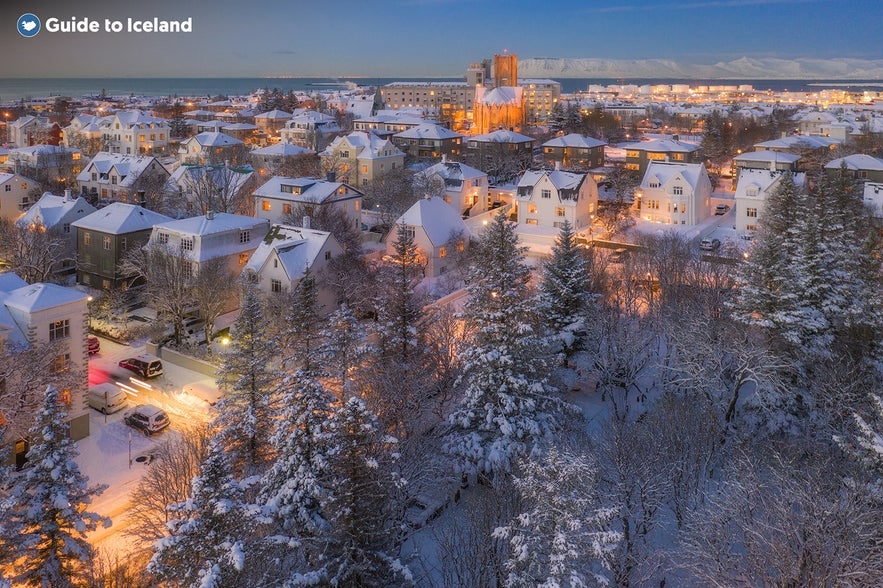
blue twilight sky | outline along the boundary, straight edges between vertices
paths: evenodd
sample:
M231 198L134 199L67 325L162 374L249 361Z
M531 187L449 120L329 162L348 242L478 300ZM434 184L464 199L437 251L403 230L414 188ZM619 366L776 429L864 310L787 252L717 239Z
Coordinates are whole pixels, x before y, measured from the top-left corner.
M3 0L0 9L0 77L138 77L171 76L202 77L300 76L461 77L468 63L507 49L521 57L586 57L620 59L662 58L701 64L745 57L820 58L845 57L883 59L883 45L880 41L883 0L610 0L606 1L578 0L144 0ZM100 33L70 34L46 32L45 23L50 16L66 20L73 16L104 20L134 18L193 19L194 32L188 34ZM15 29L20 14L35 13L44 23L44 29L32 39L22 38Z

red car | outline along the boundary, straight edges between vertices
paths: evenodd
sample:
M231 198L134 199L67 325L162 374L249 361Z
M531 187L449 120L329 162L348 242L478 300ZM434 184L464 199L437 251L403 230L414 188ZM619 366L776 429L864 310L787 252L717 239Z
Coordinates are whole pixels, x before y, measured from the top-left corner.
M100 340L96 337L92 336L88 336L87 338L88 354L91 355L97 354L100 350Z

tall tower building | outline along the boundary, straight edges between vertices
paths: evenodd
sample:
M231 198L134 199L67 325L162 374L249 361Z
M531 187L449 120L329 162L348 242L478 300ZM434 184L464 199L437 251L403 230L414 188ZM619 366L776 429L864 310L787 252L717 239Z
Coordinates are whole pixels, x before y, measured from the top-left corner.
M495 87L513 87L518 85L517 76L517 54L509 54L504 52L504 54L494 54L494 83Z

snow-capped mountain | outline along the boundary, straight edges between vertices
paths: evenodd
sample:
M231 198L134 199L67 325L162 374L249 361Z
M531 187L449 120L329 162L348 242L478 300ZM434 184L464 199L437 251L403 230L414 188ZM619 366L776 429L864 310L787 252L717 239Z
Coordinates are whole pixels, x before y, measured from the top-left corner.
M797 59L761 58L744 57L731 61L712 64L694 64L665 59L623 60L592 58L528 58L518 61L519 77L600 78L682 78L765 79L860 79L864 80L883 79L883 60L854 59L850 58L821 59L803 58Z

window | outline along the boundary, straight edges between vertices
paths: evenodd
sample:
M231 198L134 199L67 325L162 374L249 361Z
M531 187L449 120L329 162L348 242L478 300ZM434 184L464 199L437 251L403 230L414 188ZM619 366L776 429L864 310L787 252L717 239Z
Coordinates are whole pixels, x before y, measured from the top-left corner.
M281 293L282 291L282 284L280 280L276 279L272 279L271 282L271 292L274 293Z
M70 336L70 323L69 319L65 319L52 322L49 326L49 338L50 342L66 338Z
M262 202L262 210L265 211L270 211L271 209L271 204L269 201L265 200L263 201Z
M362 173L367 173L368 169L367 165L363 165L362 168Z
M408 238L413 240L415 237L415 230L413 226L405 226L404 228L404 232L405 234Z
M61 373L69 369L70 365L70 354L66 353L56 356L52 361L50 365L50 369L55 373Z
M673 194L676 195L683 195L683 187L681 186L674 186L673 189Z
M242 243L247 243L251 241L250 234L250 230L241 230L240 233L239 242Z
M526 224L533 225L538 225L538 220L534 218L529 218L527 219L526 220Z
M244 265L248 262L249 256L250 255L246 252L247 253L240 253L238 257L238 261L239 265Z
M63 226L63 231L65 234L69 234L71 232L71 228L70 223L64 223Z
M278 268L278 260L279 259L275 258L273 260L273 266L274 268Z
M658 188L660 187L660 183L657 181L651 181L648 183L648 187L651 188Z
M446 258L447 254L447 249L444 245L439 248L439 257L442 258Z
M536 204L530 203L528 205L528 213L531 214L536 214L537 212L537 208Z
M746 211L746 216L752 218L757 218L757 208L747 208Z
M193 251L194 247L194 238L181 238L181 246L182 250L189 251Z
M182 263L182 269L185 280L186 279L192 278L194 274L194 268L193 264L189 263Z
M555 209L555 213L556 217L565 217L566 215L565 208L563 207L556 207Z
M89 232L84 232L83 235L83 241L84 245L90 245L91 243L91 233Z
M551 191L546 189L545 189L541 191L541 197L544 199L550 199L551 197Z
M162 232L158 234L158 243L163 244L167 244L169 239L169 235L166 233L162 233Z
M330 251L326 251L324 255L324 259L326 260L330 260L332 257L332 252Z
M291 204L287 203L283 203L282 208L283 215L284 214L291 214L292 210L292 208ZM265 205L268 205L269 203L265 201ZM265 210L269 210L268 206Z
M111 250L111 237L109 236L104 236L103 239L103 246L104 250Z
M464 240L460 240L457 244L457 248L458 252L463 252L465 249L465 242Z
M127 248L127 241L126 237L122 237L120 240L120 246L121 250L126 250Z
M355 211L359 211L360 209L360 203L357 199L355 202L354 200L354 209Z
M115 175L111 176L111 183L114 185L118 184L117 183L117 177L118 176Z
M750 224L746 225L746 230L749 231L755 231L757 230L757 226L755 225Z

